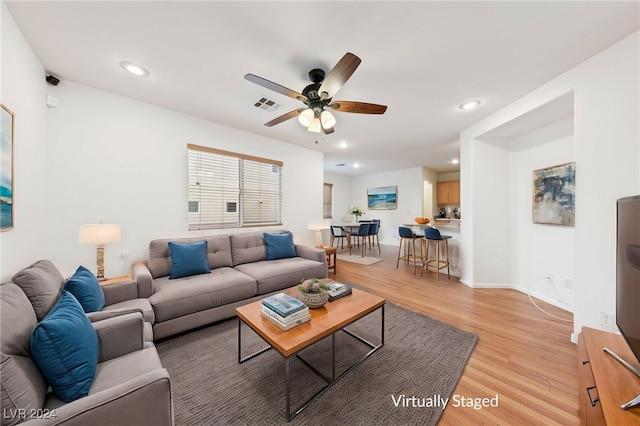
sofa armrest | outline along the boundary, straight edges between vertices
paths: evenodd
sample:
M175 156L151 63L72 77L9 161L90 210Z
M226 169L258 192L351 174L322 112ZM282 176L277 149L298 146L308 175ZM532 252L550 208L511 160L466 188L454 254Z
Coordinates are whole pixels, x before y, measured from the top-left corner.
M327 261L326 260L326 254L324 249L304 246L296 244L295 248L297 256L316 261L324 263L326 265Z
M110 305L121 302L138 298L138 286L135 280L123 280L123 281L101 286L101 288L105 297L105 305Z
M142 261L133 263L132 272L134 281L136 281L138 288L138 298L146 298L150 297L153 293L153 278L147 266L146 262L140 262Z
M106 311L90 312L86 314L89 319L92 323L132 313L141 313L144 317L144 312L140 309L132 308L127 309L117 309Z
M142 349L144 345L144 318L142 314L137 312L117 316L94 322L92 324L97 333L100 344L100 350L98 362L103 362L107 360L116 358L134 351Z
M167 426L174 424L169 374L166 369L156 369L130 380L56 408L51 408L43 411L48 418L30 420L21 424L28 425L74 425L107 424L136 425L149 424Z

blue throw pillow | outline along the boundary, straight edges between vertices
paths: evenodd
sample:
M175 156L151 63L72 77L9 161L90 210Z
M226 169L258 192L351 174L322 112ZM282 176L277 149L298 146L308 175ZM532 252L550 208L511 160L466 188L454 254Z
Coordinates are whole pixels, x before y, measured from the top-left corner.
M64 285L63 290L69 291L80 303L85 312L100 312L105 305L105 299L103 291L97 279L93 273L83 266L80 266L71 278Z
M65 402L70 402L88 395L89 390L94 380L99 354L99 341L96 332L80 304L71 293L65 291L42 321L35 327L30 336L30 350L32 357L48 383L56 394Z
M199 274L207 274L211 272L208 265L207 258L207 240L191 243L183 243L169 242L170 254L171 260L170 279L174 279Z
M273 260L277 259L295 257L296 255L292 234L289 232L283 233L274 234L264 233L264 239L266 247L266 260Z

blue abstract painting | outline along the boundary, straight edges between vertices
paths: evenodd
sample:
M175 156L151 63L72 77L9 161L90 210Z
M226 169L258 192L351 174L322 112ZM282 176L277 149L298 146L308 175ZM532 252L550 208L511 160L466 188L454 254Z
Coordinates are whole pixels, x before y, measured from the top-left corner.
M14 221L13 212L13 152L14 118L14 114L3 105L0 111L0 208L0 231L11 229Z
M533 171L533 222L536 223L558 225L575 226L575 188L576 168L575 163L566 163L559 165Z

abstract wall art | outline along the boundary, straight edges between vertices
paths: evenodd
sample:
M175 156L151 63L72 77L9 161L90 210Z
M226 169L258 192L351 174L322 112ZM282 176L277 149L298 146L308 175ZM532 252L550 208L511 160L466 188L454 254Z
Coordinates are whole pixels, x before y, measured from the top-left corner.
M575 186L576 168L575 163L572 162L535 170L533 172L533 223L570 226L575 226Z

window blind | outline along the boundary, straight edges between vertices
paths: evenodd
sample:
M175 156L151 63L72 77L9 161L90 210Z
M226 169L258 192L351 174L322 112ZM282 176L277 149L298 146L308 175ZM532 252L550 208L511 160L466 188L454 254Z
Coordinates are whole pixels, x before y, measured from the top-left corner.
M202 230L251 226L282 225L282 162L188 144L188 230Z
M323 183L323 218L332 218L332 190L333 184L329 183Z

